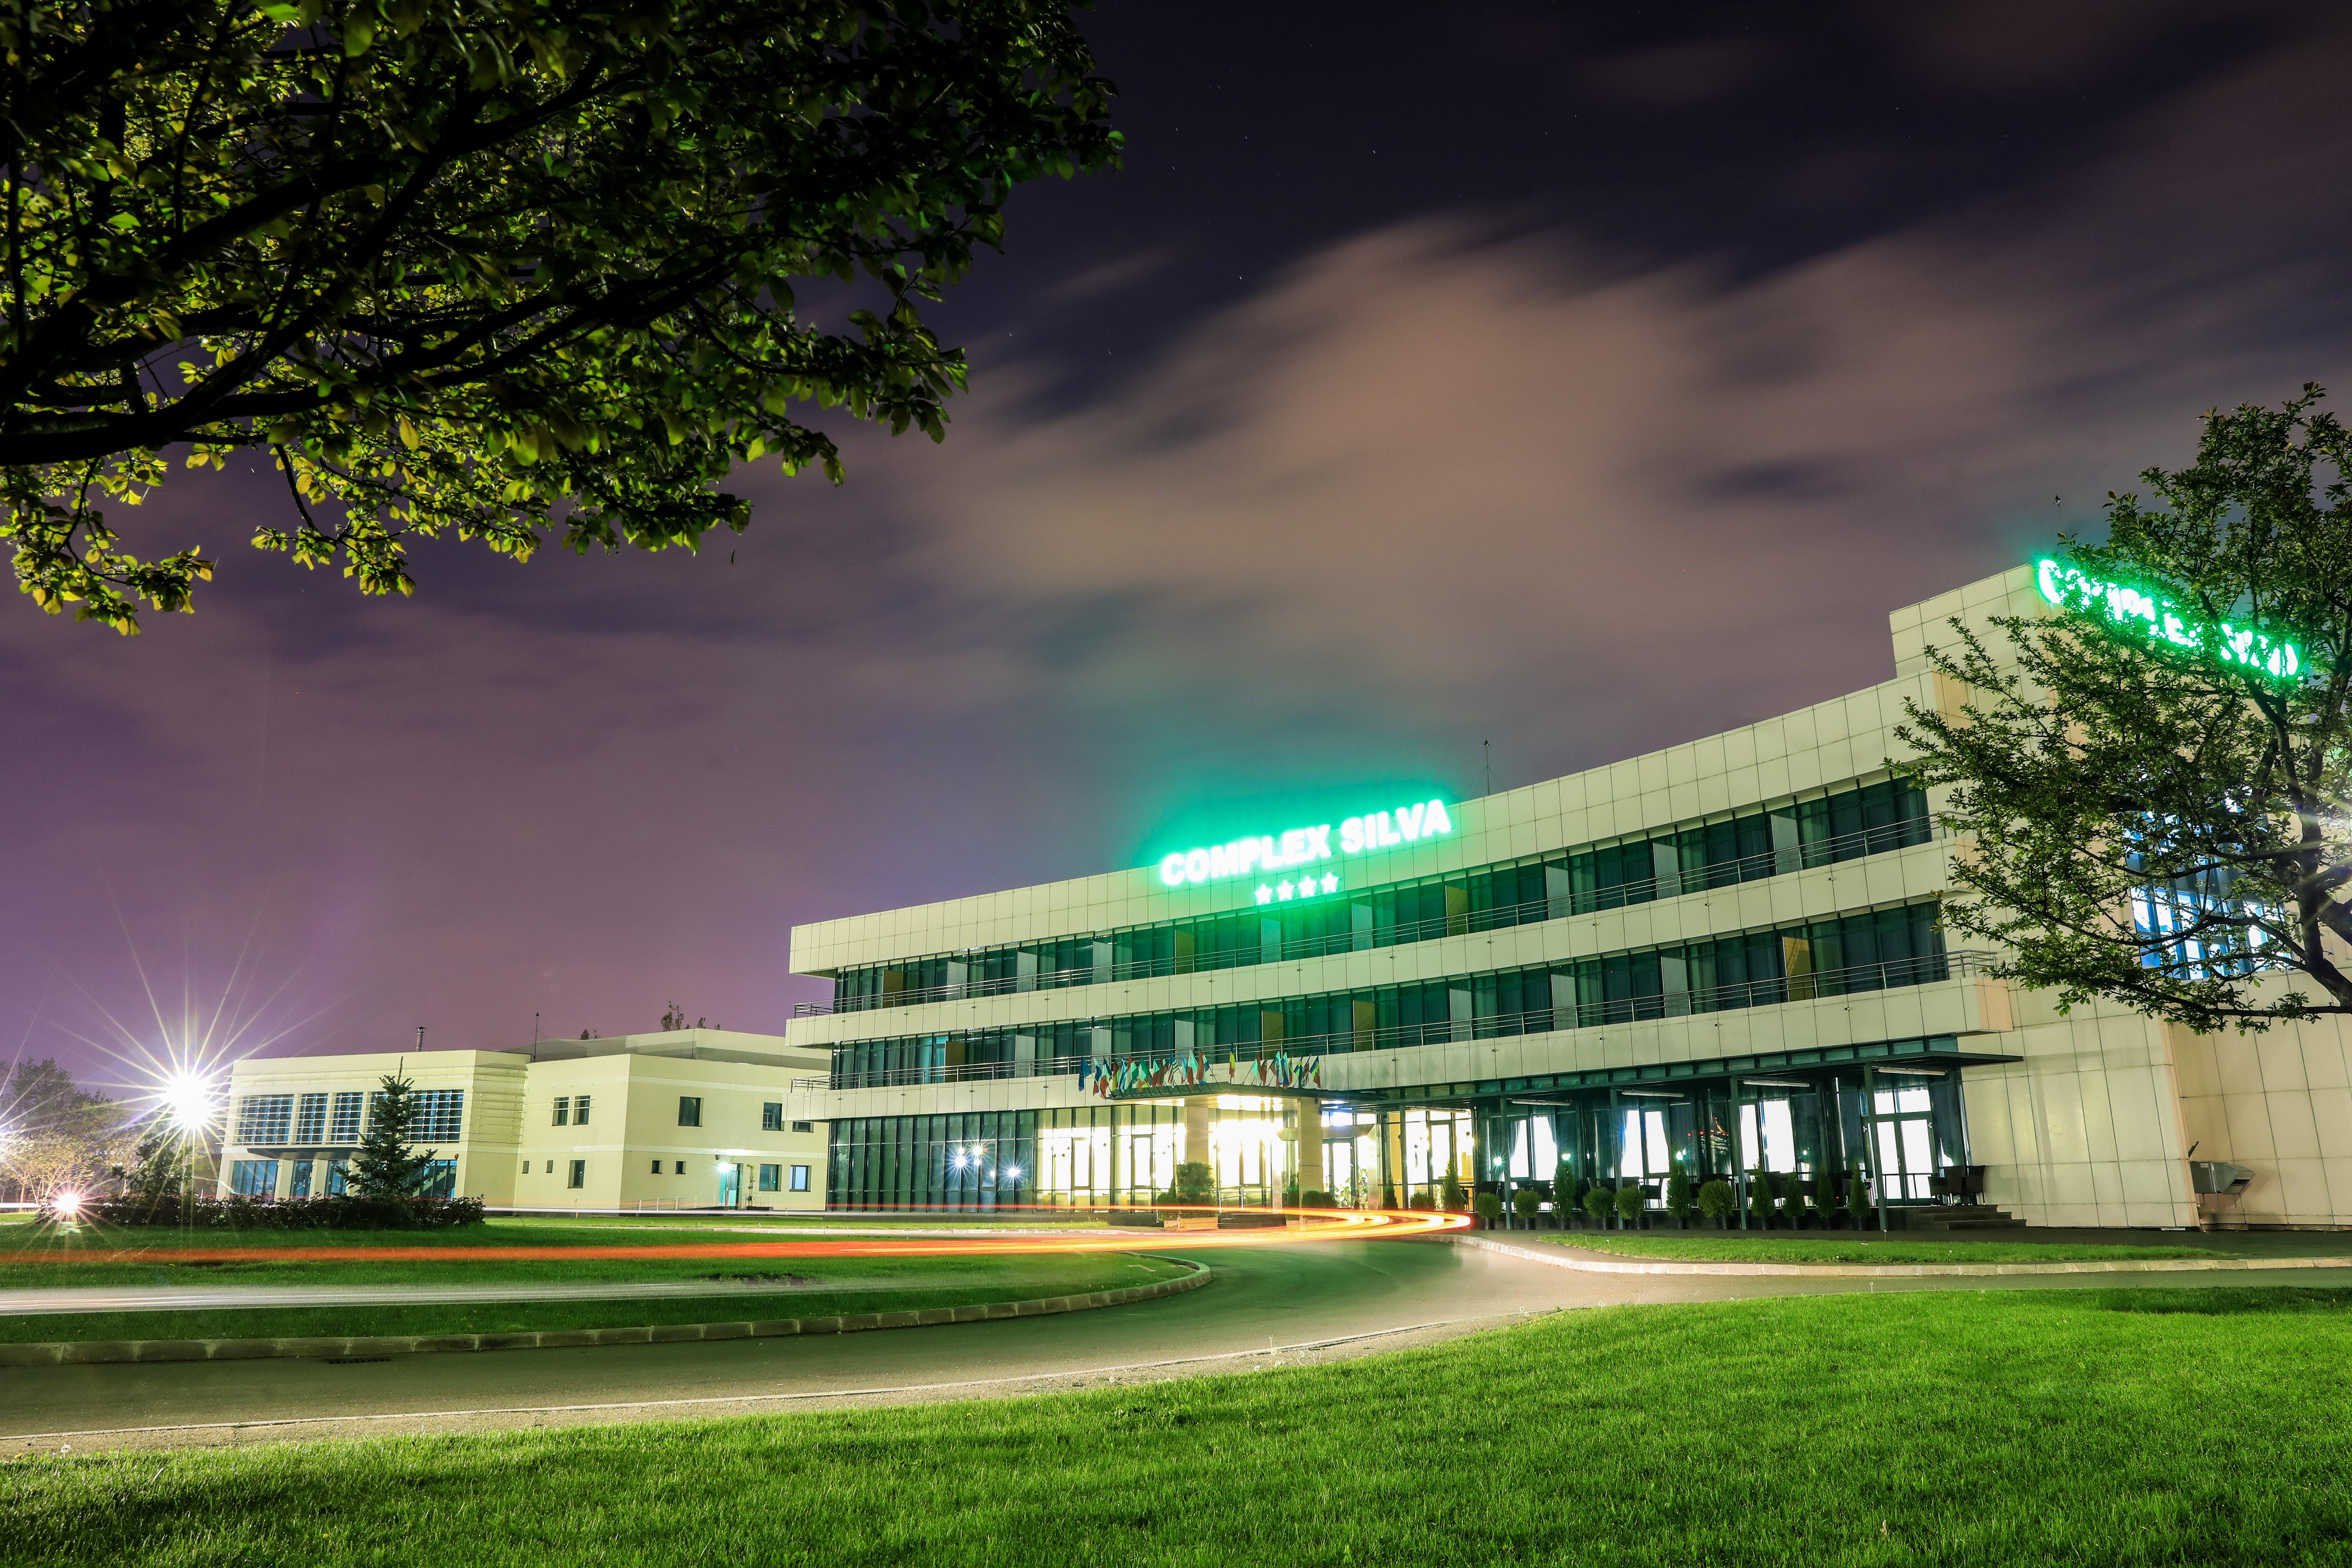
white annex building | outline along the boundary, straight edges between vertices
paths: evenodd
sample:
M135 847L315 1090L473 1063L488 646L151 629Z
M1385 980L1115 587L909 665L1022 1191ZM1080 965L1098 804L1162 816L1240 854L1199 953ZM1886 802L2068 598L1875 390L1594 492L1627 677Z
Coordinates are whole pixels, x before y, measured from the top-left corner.
M387 1073L401 1072L416 1087L426 1114L416 1142L438 1157L435 1193L479 1196L493 1207L594 1210L713 1206L814 1209L824 1206L824 1130L804 1105L793 1106L791 1084L825 1063L774 1037L704 1028L605 1038L540 1041L525 1051L467 1050L249 1058L235 1064L221 1192L292 1199L340 1191L373 1096Z
M1698 1174L1765 1169L1808 1190L1842 1189L1857 1168L1897 1218L1928 1224L1967 1199L2047 1226L2352 1225L2352 1063L2338 1023L2202 1037L2109 1006L2056 1007L1988 974L1989 955L1948 942L1938 917L1952 846L1933 826L1933 801L1886 772L1906 700L1949 710L1959 700L1921 657L1948 619L2047 609L2027 567L1894 613L1895 679L1778 718L1574 775L1472 800L1369 798L1341 821L1263 823L1244 837L1098 876L797 927L792 968L833 981L835 999L789 1026L814 1118L831 1126L821 1185L837 1208L1149 1203L1183 1161L1208 1163L1225 1201L1280 1203L1288 1188L1401 1204L1446 1180L1501 1192L1570 1162L1580 1175L1658 1186L1675 1160ZM539 1202L573 1152L541 1155L553 1064L536 1065L527 1091L478 1079L510 1125L497 1156Z

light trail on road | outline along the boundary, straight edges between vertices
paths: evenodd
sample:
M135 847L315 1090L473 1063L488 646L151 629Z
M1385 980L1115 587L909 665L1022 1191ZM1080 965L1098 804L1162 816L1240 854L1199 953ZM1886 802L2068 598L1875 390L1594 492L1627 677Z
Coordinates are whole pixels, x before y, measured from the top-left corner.
M513 1246L136 1247L0 1252L0 1268L13 1263L179 1263L373 1261L730 1260L833 1257L934 1257L1116 1252L1175 1246L1188 1250L1264 1247L1346 1240L1405 1239L1466 1228L1469 1215L1429 1211L1291 1210L1297 1217L1283 1225L1213 1230L1167 1230L1160 1237L1139 1227L1126 1235L883 1237L869 1237L774 1241Z

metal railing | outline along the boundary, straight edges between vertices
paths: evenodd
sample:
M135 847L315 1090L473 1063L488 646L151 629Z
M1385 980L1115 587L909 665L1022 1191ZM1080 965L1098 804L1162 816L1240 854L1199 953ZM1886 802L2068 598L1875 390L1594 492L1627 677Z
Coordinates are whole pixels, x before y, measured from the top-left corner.
M1977 977L1990 973L1993 957L1982 952L1962 951L1790 976L1470 1019L1360 1028L1247 1043L1123 1052L1058 1055L1022 1060L839 1070L828 1077L793 1079L794 1090L814 1091L1073 1075L1089 1063L1115 1068L1130 1062L1166 1064L1178 1073L1257 1061L1279 1055L1318 1056L1424 1046L1719 1012ZM1236 1090L1247 1092L1247 1081L1235 1079Z
M797 1002L793 1016L817 1016L1135 979L1207 972L1404 944L1454 935L1473 934L1710 890L1928 842L1937 835L1925 820L1915 819L1608 888L1374 928L1180 956L1074 967L1026 975L961 982L824 1003Z

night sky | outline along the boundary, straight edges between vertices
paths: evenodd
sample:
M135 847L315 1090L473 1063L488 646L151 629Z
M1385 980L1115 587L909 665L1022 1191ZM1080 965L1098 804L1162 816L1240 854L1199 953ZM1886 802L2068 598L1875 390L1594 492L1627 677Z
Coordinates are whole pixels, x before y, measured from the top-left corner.
M101 1087L186 1037L219 1051L288 1052L468 1047L653 1028L667 1003L730 1028L782 1031L793 1001L825 992L784 972L791 924L1115 868L1218 813L1368 780L1427 780L1462 796L1513 786L1715 731L1890 678L1886 612L2017 562L2149 466L2186 460L2200 410L2339 384L2348 397L2352 18L2338 5L2195 4L1290 5L1115 0L1086 21L1130 143L1126 171L1019 195L1007 247L932 317L974 363L947 444L844 430L849 484L744 471L753 526L702 552L506 562L455 542L416 548L417 597L386 603L246 546L257 521L286 521L275 478L181 476L122 524L146 553L200 542L222 565L193 616L150 616L138 639L0 605L9 710L0 914L0 1054L54 1055Z

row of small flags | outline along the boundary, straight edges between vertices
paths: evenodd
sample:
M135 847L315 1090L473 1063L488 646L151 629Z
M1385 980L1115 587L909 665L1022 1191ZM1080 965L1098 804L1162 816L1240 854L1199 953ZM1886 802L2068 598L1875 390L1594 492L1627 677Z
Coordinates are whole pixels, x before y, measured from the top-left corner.
M1102 1099L1150 1089L1202 1086L1213 1082L1290 1089L1322 1088L1319 1057L1293 1057L1284 1052L1258 1058L1244 1068L1234 1053L1228 1053L1222 1079L1212 1079L1218 1066L1212 1057L1189 1049L1173 1058L1155 1060L1085 1058L1080 1067L1081 1088Z

